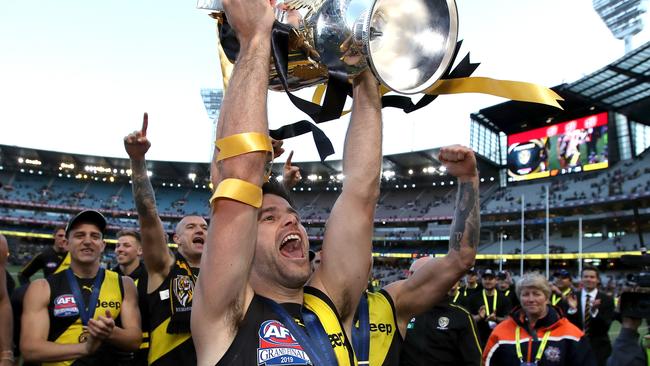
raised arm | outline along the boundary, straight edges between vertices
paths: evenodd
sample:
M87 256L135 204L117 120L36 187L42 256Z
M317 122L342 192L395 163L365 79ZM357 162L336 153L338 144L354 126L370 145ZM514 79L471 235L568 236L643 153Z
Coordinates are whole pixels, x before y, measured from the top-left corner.
M143 119L143 123L141 131L135 131L124 138L125 149L129 156L130 160L132 173L131 177L132 183L133 197L138 215L144 263L148 273L148 292L152 291L160 286L169 272L174 260L167 245L167 235L157 211L155 196L147 171L145 155L151 145L146 135L148 124L148 116L145 112Z
M452 220L448 254L444 257L432 259L415 272L411 277L406 280L396 282L387 286L386 290L392 297L396 307L398 324L401 334L405 335L407 322L414 316L427 310L444 297L449 290L474 264L479 239L480 221L479 188L478 175L475 156L471 149L456 145L442 148L439 155L440 162L446 167L449 174L458 178L458 190L454 215Z
M6 272L8 252L8 246L6 240L2 234L0 234L0 353L0 366L13 365L12 336L13 324L12 310L6 286Z
M191 325L199 365L213 365L218 362L229 347L237 331L237 326L251 301L253 293L248 283L257 237L257 208L231 199L214 199L212 203L211 219L208 234L201 261L201 271L194 296ZM268 0L224 0L223 4L230 24L235 29L240 45L240 52L222 104L216 140L239 134L254 132L268 134L267 110L266 105L269 73L270 33L274 20L273 10ZM250 152L217 162L218 150L213 157L213 184L216 190L225 179L238 179L259 187L263 184L264 169L268 156L267 152Z
M342 192L335 203L327 223L322 250L322 263L309 284L322 290L332 299L344 322L348 326L356 308L360 295L366 287L370 271L374 214L379 192L379 185L381 166L381 150L382 136L381 105L378 84L373 75L368 70L354 81L354 98L351 121L346 135L343 159L343 172L344 178Z

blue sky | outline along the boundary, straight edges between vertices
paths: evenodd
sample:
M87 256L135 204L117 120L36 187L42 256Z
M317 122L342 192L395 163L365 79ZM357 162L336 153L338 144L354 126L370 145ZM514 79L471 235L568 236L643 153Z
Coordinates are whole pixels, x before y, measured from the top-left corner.
M123 135L140 127L142 112L150 114L149 136L153 144L148 157L153 160L189 161L208 161L211 153L212 123L207 117L199 92L201 88L221 86L214 22L206 15L195 9L195 0L125 0L97 1L1 0L0 5L0 144L32 147L51 150L126 158L121 142ZM472 60L482 64L474 75L533 82L548 86L573 81L604 66L623 55L623 42L615 39L592 8L592 0L459 0L460 38L464 40L461 56L471 51ZM384 110L384 154L426 149L452 143L468 143L469 114L505 100L494 97L475 95L441 96L424 110L409 115L393 110ZM270 92L269 117L273 127L305 118L283 94ZM317 154L310 137L300 137L287 142L288 148L296 150L294 160L317 160ZM347 117L324 125L324 129L334 142L337 153L332 159L340 158ZM634 45L640 45L650 40L650 31L646 29L634 39ZM309 98L312 91L306 90L298 94ZM650 15L645 14L646 28L650 27Z

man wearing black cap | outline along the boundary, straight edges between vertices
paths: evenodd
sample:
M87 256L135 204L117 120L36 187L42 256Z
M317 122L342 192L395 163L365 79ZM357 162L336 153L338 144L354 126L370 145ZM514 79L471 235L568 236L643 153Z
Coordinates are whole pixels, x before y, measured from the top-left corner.
M505 297L509 300L512 308L519 306L520 304L515 291L515 286L511 279L510 274L506 271L499 271L497 274L497 288L499 292L503 293Z
M555 281L552 287L551 305L561 307L564 311L568 310L568 306L566 303L566 298L573 291L571 274L566 269L562 269L554 274Z
M37 280L30 285L25 297L22 320L23 330L20 343L22 353L27 361L40 362L44 365L67 365L80 362L84 364L103 365L120 365L131 360L117 360L115 350L136 351L141 343L140 315L137 304L136 288L132 280L100 267L100 259L105 246L103 239L106 222L105 218L97 211L88 210L80 213L71 219L65 230L71 261L70 268L46 279Z
M511 309L511 305L505 295L496 290L496 272L488 268L483 271L481 278L483 289L472 296L468 301L468 308L473 315L474 320L476 321L479 332L481 347L484 347L493 329L502 321L506 318Z
M470 268L465 276L465 285L460 288L458 292L458 297L454 296L454 302L462 305L467 306L469 299L476 293L481 292L482 288L478 281L478 274L475 268Z

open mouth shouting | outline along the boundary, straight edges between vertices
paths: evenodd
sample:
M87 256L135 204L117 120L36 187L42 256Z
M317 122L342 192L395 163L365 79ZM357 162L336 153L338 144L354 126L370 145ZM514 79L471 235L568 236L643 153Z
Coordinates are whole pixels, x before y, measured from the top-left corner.
M200 245L201 247L205 244L205 240L204 237L200 236L196 236L192 238L192 243L196 245Z
M302 240L299 234L294 233L290 233L285 236L282 241L280 245L280 252L282 256L292 259L301 259L305 258Z

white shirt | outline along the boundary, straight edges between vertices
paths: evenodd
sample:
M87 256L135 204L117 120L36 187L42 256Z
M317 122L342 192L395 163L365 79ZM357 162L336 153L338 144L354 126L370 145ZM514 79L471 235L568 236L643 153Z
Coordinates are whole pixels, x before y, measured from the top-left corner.
M590 303L593 304L593 302L596 298L598 291L597 287L589 292L588 292L584 288L581 292L581 302L582 320L584 325L585 314L586 300L586 296L589 295ZM593 309L592 305L590 313L592 319L598 315L598 308Z

